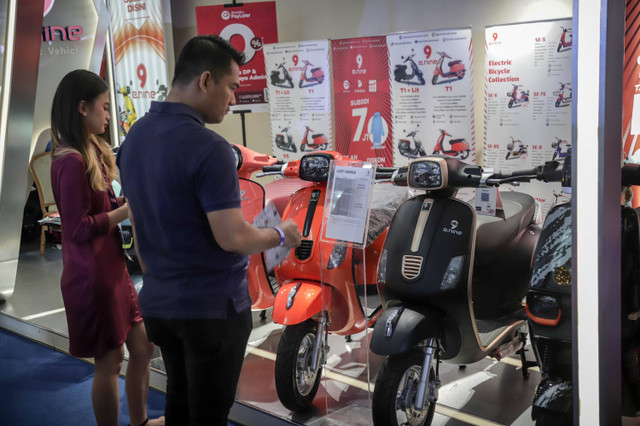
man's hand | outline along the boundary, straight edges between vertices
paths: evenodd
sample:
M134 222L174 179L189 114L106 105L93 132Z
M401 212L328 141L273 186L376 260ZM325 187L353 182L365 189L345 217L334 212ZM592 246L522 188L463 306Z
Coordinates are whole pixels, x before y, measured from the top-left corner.
M277 226L284 232L285 238L284 246L289 247L296 247L300 246L301 242L301 234L295 222L291 218L286 220Z

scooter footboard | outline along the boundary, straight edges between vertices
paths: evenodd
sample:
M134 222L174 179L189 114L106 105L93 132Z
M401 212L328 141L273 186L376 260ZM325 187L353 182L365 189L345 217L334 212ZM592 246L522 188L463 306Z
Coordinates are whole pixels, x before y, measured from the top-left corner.
M295 324L299 324L324 310L330 310L331 298L331 287L317 282L312 282L296 280L285 284L281 287L276 296L272 315L275 323L286 325Z
M568 414L572 409L573 400L572 385L571 380L557 379L543 379L536 390L532 410L532 417L535 421L539 410L551 411L564 414Z
M421 312L402 306L397 306L386 309L378 319L375 325L370 345L370 349L375 353L381 355L392 355L406 352L423 340L430 338L442 339L444 335L441 325L443 324L443 314L438 311L430 309L429 311Z

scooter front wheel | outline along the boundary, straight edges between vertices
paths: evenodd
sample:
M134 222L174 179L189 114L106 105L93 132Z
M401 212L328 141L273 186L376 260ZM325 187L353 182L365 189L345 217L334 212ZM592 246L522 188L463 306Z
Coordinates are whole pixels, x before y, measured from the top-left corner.
M407 353L393 356L387 358L377 376L373 398L373 408L372 412L374 425L380 426L384 425L393 426L405 425L418 426L429 426L433 419L436 403L425 397L424 408L418 412L413 408L424 359L423 352L415 349ZM429 381L435 380L435 373L432 366L429 373Z
M460 159L463 160L467 159L469 156L470 152L469 150L465 150L460 153Z
M312 357L316 341L317 323L310 319L299 324L291 325L285 328L278 346L275 368L275 381L277 393L281 402L286 408L295 412L302 412L310 406L317 392L320 381L322 370L320 365L317 370L313 372Z
M435 85L437 83L438 77L439 76L435 75L432 78L432 85Z

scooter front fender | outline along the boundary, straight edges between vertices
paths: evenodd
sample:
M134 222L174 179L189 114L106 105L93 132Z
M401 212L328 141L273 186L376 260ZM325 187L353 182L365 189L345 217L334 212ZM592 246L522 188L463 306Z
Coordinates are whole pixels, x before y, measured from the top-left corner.
M542 380L538 386L535 393L532 411L532 418L535 420L537 416L537 412L541 410L550 411L566 414L572 410L573 399L572 390L572 384L570 380L546 378Z
M331 292L331 287L326 285L323 286L319 283L306 281L296 280L285 284L281 287L276 296L272 316L275 323L286 325L297 324L301 323L324 310L330 310Z
M397 354L406 352L427 338L443 338L442 326L444 317L439 311L431 310L421 312L402 306L395 306L385 310L378 319L374 327L370 348L376 354L385 356Z

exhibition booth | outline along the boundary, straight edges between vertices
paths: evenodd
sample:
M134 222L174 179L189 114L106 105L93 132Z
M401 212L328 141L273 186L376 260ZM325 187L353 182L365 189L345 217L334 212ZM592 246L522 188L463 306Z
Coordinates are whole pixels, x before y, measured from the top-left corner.
M51 101L58 82L67 72L83 67L101 75L110 84L111 122L105 137L116 149L153 101L163 101L170 88L175 59L187 40L198 34L218 34L245 54L235 106L220 125L207 125L235 146L245 220L266 226L273 225L263 216L278 215L298 222L304 243L294 250L251 256L248 276L254 322L230 419L243 424L388 424L385 414L402 424L533 424L549 414L540 401L545 390L569 389L550 412L578 421L599 418L601 424L635 414L636 382L625 382L638 363L625 356L636 350L636 314L633 291L613 292L633 276L620 253L634 253L635 242L620 236L620 162L637 163L635 105L638 2L594 7L578 0L503 1L285 0L233 3L209 0L44 0L28 2L0 0L0 225L0 326L68 353L68 331L60 287L62 268L59 216L52 201L47 167ZM157 349L152 360L151 386L166 389L165 366ZM129 270L137 291L145 286L129 233ZM623 229L633 229L638 218L623 210ZM623 184L635 184L630 170Z

